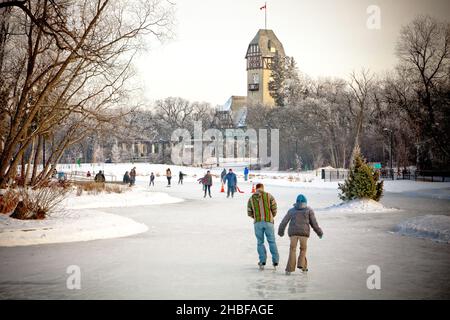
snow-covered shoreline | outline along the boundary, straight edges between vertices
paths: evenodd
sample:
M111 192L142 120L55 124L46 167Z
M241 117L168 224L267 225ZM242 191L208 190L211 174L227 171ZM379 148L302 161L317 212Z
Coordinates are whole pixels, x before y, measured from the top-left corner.
M124 237L141 233L148 231L148 227L129 218L114 214L102 212L101 208L142 206L153 205L158 205L183 201L182 199L172 197L165 193L159 192L152 192L142 187L133 187L132 189L122 193L103 193L96 195L83 194L77 197L73 192L62 203L60 208L43 220L20 220L11 218L5 215L0 215L0 247L6 247L84 241Z
M141 186L133 186L133 187L120 194L116 193L103 193L96 195L92 195L85 193L80 196L77 196L73 193L63 201L63 206L68 209L82 209L99 208L122 207L144 206L149 205L156 205L181 202L183 199L173 197L165 193L152 191L148 188Z
M89 209L91 210L73 210L61 211L43 220L18 220L0 214L0 246L7 247L44 244L73 242L115 238L128 236L148 231L148 227L144 224L135 222L134 220L114 214L105 213L97 210Z

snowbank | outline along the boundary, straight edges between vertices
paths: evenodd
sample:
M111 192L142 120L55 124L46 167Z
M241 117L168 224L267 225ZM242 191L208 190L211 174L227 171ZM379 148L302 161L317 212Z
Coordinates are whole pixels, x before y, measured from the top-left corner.
M321 212L328 213L326 212L339 213L362 213L385 212L391 212L398 211L398 209L385 207L380 203L376 201L369 199L357 199L328 207L322 209L318 209L317 212Z
M0 215L0 246L17 246L84 241L122 237L128 236L148 231L148 226L136 222L131 219L117 215L105 213L94 210L68 210L56 213L43 220L19 220L8 217L4 215Z
M116 207L130 207L135 206L156 205L170 203L175 203L183 201L183 199L177 198L170 196L166 193L158 192L153 192L147 188L138 186L134 186L132 189L122 193L101 193L97 195L90 195L85 193L80 196L72 194L63 201L64 208L71 209L103 208Z
M145 232L149 229L145 224L138 223L131 219L118 215L101 212L95 208L126 207L153 205L184 201L161 192L152 192L144 187L136 186L122 193L102 193L95 195L84 194L77 196L73 193L63 201L59 210L43 220L18 220L0 214L0 246L16 246L84 241L123 237Z
M426 215L412 218L404 221L400 223L395 227L394 231L402 235L412 236L422 238L430 239L435 241L450 244L450 216L440 215Z

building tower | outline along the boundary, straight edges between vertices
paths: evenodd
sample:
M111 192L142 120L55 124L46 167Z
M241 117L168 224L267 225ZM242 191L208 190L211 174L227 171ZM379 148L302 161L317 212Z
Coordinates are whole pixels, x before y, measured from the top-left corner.
M272 30L264 29L260 29L249 45L245 57L247 61L247 104L252 105L259 104L271 106L275 106L275 103L269 92L268 85L271 75L271 62L274 56L277 54L283 57L285 56L283 45L278 39Z

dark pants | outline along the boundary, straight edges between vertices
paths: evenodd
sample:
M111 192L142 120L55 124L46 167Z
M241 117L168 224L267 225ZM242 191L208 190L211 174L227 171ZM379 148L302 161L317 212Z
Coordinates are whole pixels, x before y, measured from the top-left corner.
M234 196L234 194L236 190L236 186L228 186L227 189L227 197L231 196L230 195L230 193L233 198Z
M171 185L171 177L167 177L168 183L168 185Z
M151 180L149 185L151 186L152 184L154 187L154 180Z
M183 178L179 178L178 184L183 184Z
M204 185L204 197L206 197L207 193L208 191L208 193L211 198L211 185Z

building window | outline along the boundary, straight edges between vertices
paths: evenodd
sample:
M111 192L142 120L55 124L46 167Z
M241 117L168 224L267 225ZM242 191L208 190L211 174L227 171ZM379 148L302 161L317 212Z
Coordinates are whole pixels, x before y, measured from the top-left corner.
M253 83L255 84L259 84L260 80L259 75L260 74L257 73L253 74Z

